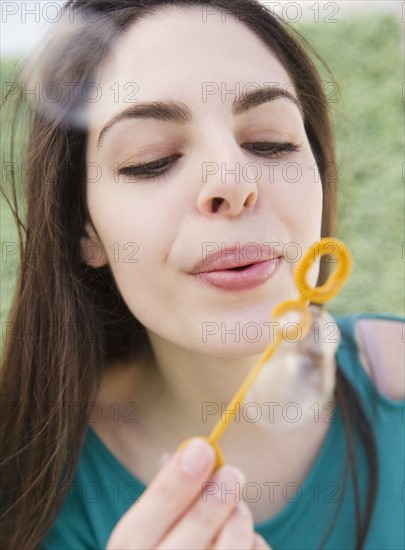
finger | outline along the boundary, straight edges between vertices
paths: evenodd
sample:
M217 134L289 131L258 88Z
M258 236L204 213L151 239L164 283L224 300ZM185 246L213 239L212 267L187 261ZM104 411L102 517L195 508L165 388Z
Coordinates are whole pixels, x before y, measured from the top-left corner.
M201 438L195 438L190 443L175 453L162 468L138 500L120 520L113 529L108 542L108 550L131 548L143 550L153 548L171 526L192 504L201 492L202 483L208 480L213 470L215 463L215 453L213 448L208 442Z
M242 550L254 548L254 538L255 534L253 529L254 525L252 514L247 505L242 501L237 504L237 505L225 525L217 536L212 550Z
M159 544L155 550L165 550L182 549L186 550L206 548L228 519L240 498L244 477L238 469L226 464L218 470L212 479L206 483L201 496L188 511L176 524Z
M272 549L267 543L262 536L255 532L254 537L254 541L253 550L272 550Z

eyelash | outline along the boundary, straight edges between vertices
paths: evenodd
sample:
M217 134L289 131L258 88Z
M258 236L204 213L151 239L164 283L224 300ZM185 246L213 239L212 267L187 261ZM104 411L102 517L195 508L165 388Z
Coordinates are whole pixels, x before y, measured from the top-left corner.
M131 165L118 170L118 174L133 177L140 177L140 179L153 179L158 180L161 176L166 177L166 173L174 162L180 156L176 155L172 155L152 162L140 165ZM253 154L266 158L277 158L283 153L300 151L300 146L291 143L269 142L256 142L251 145L267 146L267 150L265 149L260 152L257 151ZM152 170L162 167L162 162L165 169L157 172L152 172Z

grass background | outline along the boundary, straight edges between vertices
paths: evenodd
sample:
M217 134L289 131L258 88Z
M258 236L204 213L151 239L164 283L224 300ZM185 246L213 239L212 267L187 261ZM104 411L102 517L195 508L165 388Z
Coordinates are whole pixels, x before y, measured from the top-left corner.
M370 14L348 18L336 24L300 24L296 26L324 58L335 76L340 88L339 102L331 104L336 133L337 154L339 170L338 235L351 249L354 259L354 271L344 289L329 305L328 310L341 314L360 311L392 313L403 316L405 307L404 192L404 117L402 97L404 46L400 19L392 15Z
M345 288L328 306L329 311L342 314L360 311L390 313L404 316L404 270L405 266L404 233L403 139L404 121L402 97L403 63L403 40L400 20L394 16L370 14L367 19L363 16L354 16L334 24L298 22L295 26L324 58L335 76L340 88L339 102L331 104L336 133L339 174L339 216L338 235L351 249L354 259L353 273ZM5 257L6 243L17 243L16 228L6 201L1 196L1 237L2 247L1 278L1 302L0 319L3 325L7 318L15 283L18 255ZM14 60L1 61L1 81L6 82L12 80ZM328 81L329 77L321 71L322 79ZM2 145L7 140L3 132ZM9 159L4 155L2 163Z

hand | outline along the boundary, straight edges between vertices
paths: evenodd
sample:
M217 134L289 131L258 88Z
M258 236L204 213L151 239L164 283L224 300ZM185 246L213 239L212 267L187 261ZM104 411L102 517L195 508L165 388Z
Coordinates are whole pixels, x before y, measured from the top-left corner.
M271 548L254 531L254 522L250 510L240 497L244 482L239 469L225 465L212 474L215 463L214 451L210 444L201 438L195 438L189 444L176 452L161 469L137 502L126 512L115 526L108 541L106 550L152 549L159 550L189 549L202 550L258 550Z

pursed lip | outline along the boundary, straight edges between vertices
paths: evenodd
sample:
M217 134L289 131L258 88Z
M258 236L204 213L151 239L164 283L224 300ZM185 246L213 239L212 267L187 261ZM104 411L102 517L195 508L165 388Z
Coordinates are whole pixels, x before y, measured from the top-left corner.
M233 247L224 248L214 253L210 254L195 264L189 273L195 275L201 273L205 273L215 271L221 271L229 269L247 266L279 258L283 255L280 252L269 246L262 246L254 243L255 252L254 253L252 241L244 245L240 245L237 247ZM252 249L249 254L249 248Z

